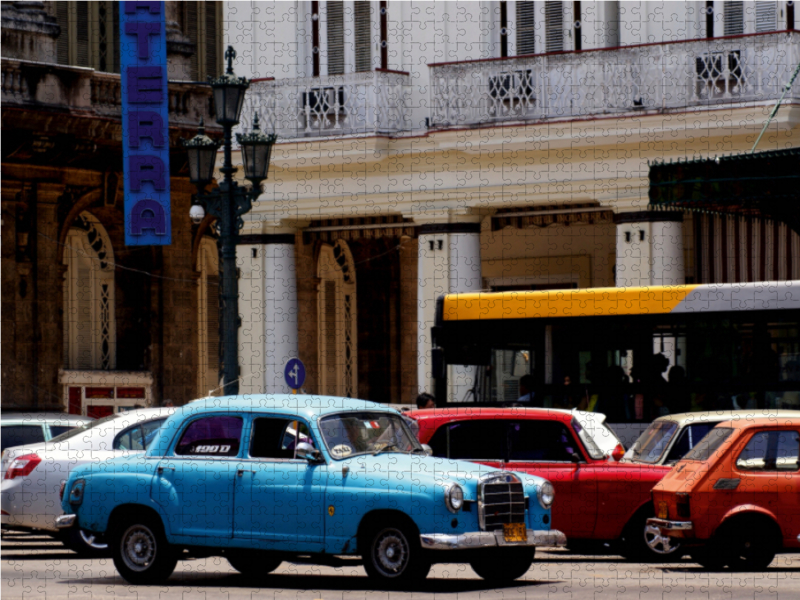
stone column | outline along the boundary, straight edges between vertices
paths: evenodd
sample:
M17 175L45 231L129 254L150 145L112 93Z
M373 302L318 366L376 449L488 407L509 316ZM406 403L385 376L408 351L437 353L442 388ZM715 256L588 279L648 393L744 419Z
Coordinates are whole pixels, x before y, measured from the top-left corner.
M479 291L482 286L480 248L480 216L460 216L456 219L451 218L444 222L427 222L418 229L418 367L417 384L420 392L433 390L431 355L432 346L431 329L435 323L436 299L444 293ZM447 388L451 401L461 400L465 386L467 390L472 386L470 374L465 373L452 373L447 376L451 383ZM459 384L451 385L457 379Z
M616 214L614 218L617 228L616 259L616 287L680 285L684 283L683 224L683 213L670 211L641 211Z
M237 248L237 261L241 273L239 285L239 312L242 318L242 325L239 332L240 393L291 393L284 380L283 373L285 364L290 358L298 357L298 317L297 282L295 262L295 234L294 230L274 228L270 233L241 235Z
M179 13L183 8L181 2L167 1L165 9L168 65L168 79L172 81L191 81L191 57L196 51L195 44L181 31Z

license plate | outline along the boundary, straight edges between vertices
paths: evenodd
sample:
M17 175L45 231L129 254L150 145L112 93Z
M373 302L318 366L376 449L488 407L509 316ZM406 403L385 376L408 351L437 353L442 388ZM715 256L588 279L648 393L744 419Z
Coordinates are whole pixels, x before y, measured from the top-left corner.
M665 502L659 502L658 504L657 517L663 519L668 519L668 504Z
M514 524L504 524L503 527L504 541L512 543L515 542L527 542L527 533L525 523L516 523Z

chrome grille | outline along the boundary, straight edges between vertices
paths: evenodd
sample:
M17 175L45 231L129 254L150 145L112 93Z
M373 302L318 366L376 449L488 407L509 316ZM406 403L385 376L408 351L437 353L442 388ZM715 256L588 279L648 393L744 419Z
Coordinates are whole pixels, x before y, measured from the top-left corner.
M518 478L511 474L491 474L483 479L479 484L479 516L481 529L487 531L502 529L503 524L520 523L525 523L525 507L524 492L522 484Z

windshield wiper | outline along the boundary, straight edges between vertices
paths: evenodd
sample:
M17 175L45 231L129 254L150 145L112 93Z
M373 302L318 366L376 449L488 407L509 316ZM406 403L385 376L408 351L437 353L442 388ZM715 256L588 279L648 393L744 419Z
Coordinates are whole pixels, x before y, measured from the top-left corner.
M381 448L374 451L372 455L375 456L382 452L386 451L390 449L393 449L397 450L398 449L396 444L388 444L386 445Z

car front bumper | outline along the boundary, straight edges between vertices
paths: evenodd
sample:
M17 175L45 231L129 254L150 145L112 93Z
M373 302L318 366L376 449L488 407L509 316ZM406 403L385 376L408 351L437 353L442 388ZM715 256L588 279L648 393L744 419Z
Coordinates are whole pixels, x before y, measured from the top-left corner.
M648 518L647 525L657 528L660 532L662 536L673 538L690 538L694 537L694 530L692 521L673 521L665 519L655 518Z
M506 542L502 530L499 531L489 531L471 532L459 535L447 534L421 534L420 539L422 548L429 550L452 550L473 549L493 547L562 547L566 545L566 536L559 530L527 530L527 540L523 542Z

